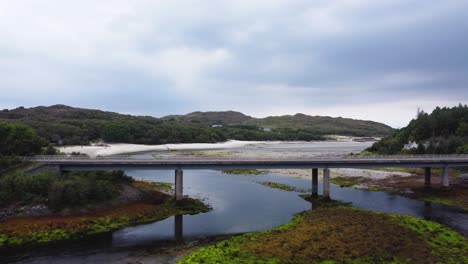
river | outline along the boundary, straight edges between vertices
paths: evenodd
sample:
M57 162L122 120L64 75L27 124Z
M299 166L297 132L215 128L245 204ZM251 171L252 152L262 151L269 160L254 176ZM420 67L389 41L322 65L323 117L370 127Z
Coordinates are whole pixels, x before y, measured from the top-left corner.
M300 198L298 192L289 192L263 186L258 182L269 181L287 184L302 189L309 190L311 186L310 179L298 178L277 174L255 175L231 175L213 170L185 170L184 175L184 194L202 199L212 206L213 210L203 214L172 217L154 223L125 228L97 236L92 238L15 251L8 256L3 256L0 262L14 263L172 263L176 261L186 245L218 236L270 229L290 221L294 214L311 208L311 204ZM376 211L410 215L435 221L448 225L466 235L468 234L468 214L456 210L450 207L418 201L391 194L346 188L342 188L331 184L331 198L352 203L357 207ZM362 149L364 144L349 144L340 141L341 148L335 143L314 145L314 143L266 145L263 149L261 146L243 147L237 151L298 152L311 153L315 152L326 153L356 152ZM174 171L146 170L142 171L126 170L127 174L139 179L174 183ZM142 153L133 155L138 158L148 155L160 155L161 153ZM321 192L321 183L318 190Z

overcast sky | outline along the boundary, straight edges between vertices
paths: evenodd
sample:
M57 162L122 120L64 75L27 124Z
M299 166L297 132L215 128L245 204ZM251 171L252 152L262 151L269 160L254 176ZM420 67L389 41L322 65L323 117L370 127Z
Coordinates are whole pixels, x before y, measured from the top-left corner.
M0 0L0 108L31 107L41 105L64 104L80 107L101 109L125 113L157 116L202 111L235 110L257 117L301 113L312 115L339 116L379 121L395 127L403 127L416 115L418 106L429 112L436 106L453 106L468 102L468 1L372 0L270 0L194 1L84 0L76 1L54 0Z

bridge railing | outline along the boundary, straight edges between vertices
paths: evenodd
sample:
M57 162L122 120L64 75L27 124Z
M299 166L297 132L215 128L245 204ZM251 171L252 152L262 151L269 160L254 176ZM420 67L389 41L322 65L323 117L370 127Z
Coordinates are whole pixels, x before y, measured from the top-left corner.
M256 158L252 158L212 157L186 156L162 156L156 155L150 156L136 157L130 154L122 154L124 155L101 156L96 156L92 157L88 156L62 155L55 155L51 156L47 155L43 155L28 157L22 157L23 160L28 161L42 161L75 160L172 160L214 160L260 160L275 160L274 158L268 159ZM427 155L377 155L361 156L357 155L329 156L314 156L305 158L301 157L279 158L282 160L332 160L330 159L337 160L439 160L452 159L450 160L459 159L468 159L468 154L429 154Z

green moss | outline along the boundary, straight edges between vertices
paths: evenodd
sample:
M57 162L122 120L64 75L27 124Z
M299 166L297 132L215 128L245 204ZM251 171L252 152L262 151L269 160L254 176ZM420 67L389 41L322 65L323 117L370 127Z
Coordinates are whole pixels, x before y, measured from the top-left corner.
M288 185L279 183L271 182L259 182L259 184L266 186L271 188L278 189L286 191L297 192L305 192L305 190L300 189L293 186Z
M228 170L223 170L223 173L228 174L245 175L253 175L268 174L268 171L264 171L253 169L226 169Z
M389 215L391 217L395 220L397 224L405 227L417 233L427 241L427 245L432 249L432 255L438 258L445 258L444 263L468 263L468 241L465 237L454 231L449 229L441 224L416 218L411 216Z

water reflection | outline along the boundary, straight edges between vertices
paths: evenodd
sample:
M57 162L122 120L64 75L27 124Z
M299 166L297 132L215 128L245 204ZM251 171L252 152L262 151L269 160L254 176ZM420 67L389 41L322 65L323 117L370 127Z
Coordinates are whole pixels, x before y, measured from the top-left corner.
M176 215L174 218L174 240L179 244L184 242L183 233L183 215L179 214L181 215Z
M86 262L90 263L117 262L111 260L115 254L126 255L134 255L136 251L145 248L155 249L198 239L214 236L264 230L273 228L288 222L292 219L293 215L302 211L317 208L317 204L307 202L298 196L298 192L290 192L269 188L257 183L264 181L271 181L290 185L300 189L309 189L311 185L311 179L295 178L276 174L258 175L228 175L218 171L185 171L184 176L184 193L189 196L203 198L214 209L207 213L195 215L177 215L158 222L142 225L124 228L102 236L99 242L91 239L66 243L60 243L51 247L36 248L27 252L11 252L17 255L16 259L28 263L82 263L82 258L86 255ZM468 234L468 214L439 204L430 203L413 200L396 195L339 187L331 184L331 195L332 199L352 202L354 207L377 211L409 215L439 222L452 227L464 234ZM174 183L174 171L130 171L126 172L138 179L142 179ZM318 192L322 193L322 182L318 183ZM25 261L21 255L26 254L29 260ZM6 258L2 255L2 263Z

